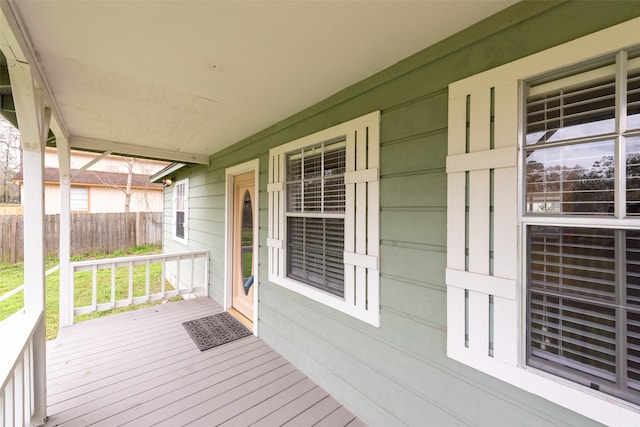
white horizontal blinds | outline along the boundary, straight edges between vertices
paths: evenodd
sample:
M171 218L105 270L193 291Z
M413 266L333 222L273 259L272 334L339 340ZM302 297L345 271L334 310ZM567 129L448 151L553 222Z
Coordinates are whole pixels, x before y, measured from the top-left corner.
M526 116L527 120L526 139L526 145L537 145L609 133L615 131L615 69L612 65L583 73L577 78L588 78L588 81L574 78L562 80L567 86L557 87L557 82L550 84L531 88L528 96Z
M640 309L640 232L636 231L626 231L626 283L625 296L627 305L631 308L627 313L626 325L627 341L626 339L627 362L626 366L627 378L627 386L632 390L640 391L640 313L638 309Z
M86 187L71 187L70 192L70 207L71 211L88 212L89 208L89 189Z
M448 226L447 263L448 356L478 367L497 359L515 364L517 355L516 255L517 251L517 112L513 110L518 98L518 81L503 81L498 73L489 72L452 84L449 88L449 135L447 165L448 186L447 211Z
M345 181L346 206L344 259L345 265L345 305L359 317L365 319L375 325L379 325L379 179L380 145L379 126L379 115L375 115L375 121L351 131L348 135Z
M529 305L528 327L529 335L528 346L529 364L547 370L605 392L635 402L640 402L640 309L638 303L640 232L625 230L539 226L528 226L528 283ZM626 281L626 287L617 285Z
M344 180L346 152L344 138L325 142L316 146L306 147L288 154L286 158L287 222L287 276L341 297L344 295L344 266L343 261L344 239L344 219L345 199Z
M173 197L174 197L175 214L174 215L174 236L179 239L186 239L186 235L188 216L188 209L187 205L188 201L188 190L187 181L181 181L175 184Z
M524 150L526 169L525 208L527 228L527 364L634 403L640 403L640 344L639 267L640 233L631 221L619 222L640 214L640 148L638 58L628 59L626 51L621 51L606 64L569 75L561 73L556 80L529 83L526 110L526 143ZM544 224L544 217L559 218L554 226ZM542 128L540 117L553 117ZM600 222L591 223L589 217L599 216Z
M632 63L628 73L627 84L627 129L640 129L640 68L634 68L637 62L629 61Z
M586 215L615 215L615 181L614 162L616 122L616 81L615 66L608 65L557 81L530 87L527 100L526 115L526 212L539 214ZM584 143L585 138L591 139L590 143Z
M268 236L267 240L268 254L268 268L270 280L275 278L284 276L284 220L285 202L284 198L285 162L285 158L284 154L271 154L269 160L269 174L267 190L268 194Z
M625 146L626 152L626 181L627 185L626 192L626 214L629 216L635 216L640 215L640 136L635 135L627 137ZM625 126L627 132L637 132L640 128L640 58L635 58L628 61L628 71L626 85L626 121Z

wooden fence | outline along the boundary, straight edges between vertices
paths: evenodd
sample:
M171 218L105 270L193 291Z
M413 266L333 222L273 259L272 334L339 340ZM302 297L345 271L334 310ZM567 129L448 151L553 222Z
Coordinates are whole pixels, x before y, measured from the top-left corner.
M101 252L108 253L141 245L160 245L162 241L162 220L163 216L161 212L138 212L134 213L97 213L93 214L81 213L72 213L71 218L71 256ZM15 263L24 259L24 223L22 215L0 215L0 262L9 263ZM60 230L60 215L46 215L44 220L45 238L45 256L58 257Z
M23 213L23 206L18 204L14 204L10 205L6 204L0 204L0 215L22 215Z

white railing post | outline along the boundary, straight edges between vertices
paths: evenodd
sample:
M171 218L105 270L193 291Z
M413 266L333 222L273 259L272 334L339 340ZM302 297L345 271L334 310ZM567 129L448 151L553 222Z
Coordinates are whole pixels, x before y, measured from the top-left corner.
M33 344L32 358L33 358L32 370L33 374L33 386L31 390L33 398L31 412L32 410L31 425L39 425L44 424L47 416L46 411L46 336L45 317L43 313L34 332L32 340Z
M73 307L74 295L75 277L74 273L75 271L71 265L69 267L69 284L63 295L62 288L62 272L60 274L60 326L62 328L73 325ZM64 311L62 308L64 303ZM59 267L62 270L62 266Z

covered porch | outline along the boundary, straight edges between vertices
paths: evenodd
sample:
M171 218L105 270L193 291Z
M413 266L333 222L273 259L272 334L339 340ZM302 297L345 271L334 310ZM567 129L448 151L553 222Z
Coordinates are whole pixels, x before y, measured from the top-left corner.
M106 425L176 425L273 426L277 425L364 426L356 417L258 337L249 336L201 353L182 325L184 321L221 312L223 308L208 297L200 297L83 322L61 330L58 339L50 343L47 356L47 426Z
M300 111L508 6L511 2L471 2L462 13L456 4L443 2L379 2L364 11L360 4L313 2L303 5L287 2L253 2L250 10L236 2L94 2L24 2L0 0L0 89L2 113L19 126L22 136L25 178L25 254L25 310L10 324L0 326L0 335L9 350L0 353L0 425L56 425L119 424L190 423L208 425L219 423L238 424L359 425L352 415L256 337L250 337L212 351L199 353L179 323L198 317L198 310L210 314L223 309L210 299L197 299L63 328L56 345L47 348L44 334L43 153L46 146L56 146L60 157L61 213L60 282L72 279L69 246L70 187L74 176L69 163L70 149L152 158L211 168L210 157L228 148ZM61 311L62 325L73 323L72 288L63 288ZM222 276L221 259L211 260L212 277ZM189 250L203 249L203 242L191 243ZM204 286L217 286L210 279Z

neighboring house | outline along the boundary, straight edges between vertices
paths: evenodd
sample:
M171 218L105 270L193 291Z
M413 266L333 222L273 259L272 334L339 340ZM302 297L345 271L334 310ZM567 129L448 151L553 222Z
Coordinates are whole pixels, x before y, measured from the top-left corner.
M227 309L252 321L253 331L364 421L373 426L547 426L640 425L640 219L637 214L640 143L640 2L519 2L357 83L268 127L268 119L250 136L192 163L174 151L175 164L154 175L155 182L164 181L164 251L209 250L209 295ZM270 93L269 102L295 95L295 88ZM76 144L95 149L101 142L78 137ZM326 62L324 72L330 76L343 64ZM166 98L150 96L153 107L164 108ZM64 60L54 53L47 58L52 67ZM282 70L264 70L274 76L292 64L283 60ZM110 109L127 105L115 96ZM298 79L312 86L317 82L302 74ZM29 21L33 33L44 18ZM368 26L367 15L353 27ZM25 5L26 20L35 11ZM180 64L185 73L196 65ZM134 86L152 92L154 85ZM220 110L235 107L222 101ZM193 140L201 134L188 129Z
M162 184L151 183L149 177L166 166L168 163L152 160L128 159L118 156L106 156L98 161L88 169L80 171L85 165L99 157L94 153L73 151L71 157L71 169L73 177L71 183L71 212L102 213L125 212L125 193L129 172L131 168L130 201L129 212L160 212L163 208ZM48 148L45 153L45 168L44 172L45 188L45 208L47 214L60 214L60 181L57 154L55 149ZM22 184L23 180L23 172L21 169L12 181ZM25 189L21 185L21 193ZM25 199L23 193L21 201Z

